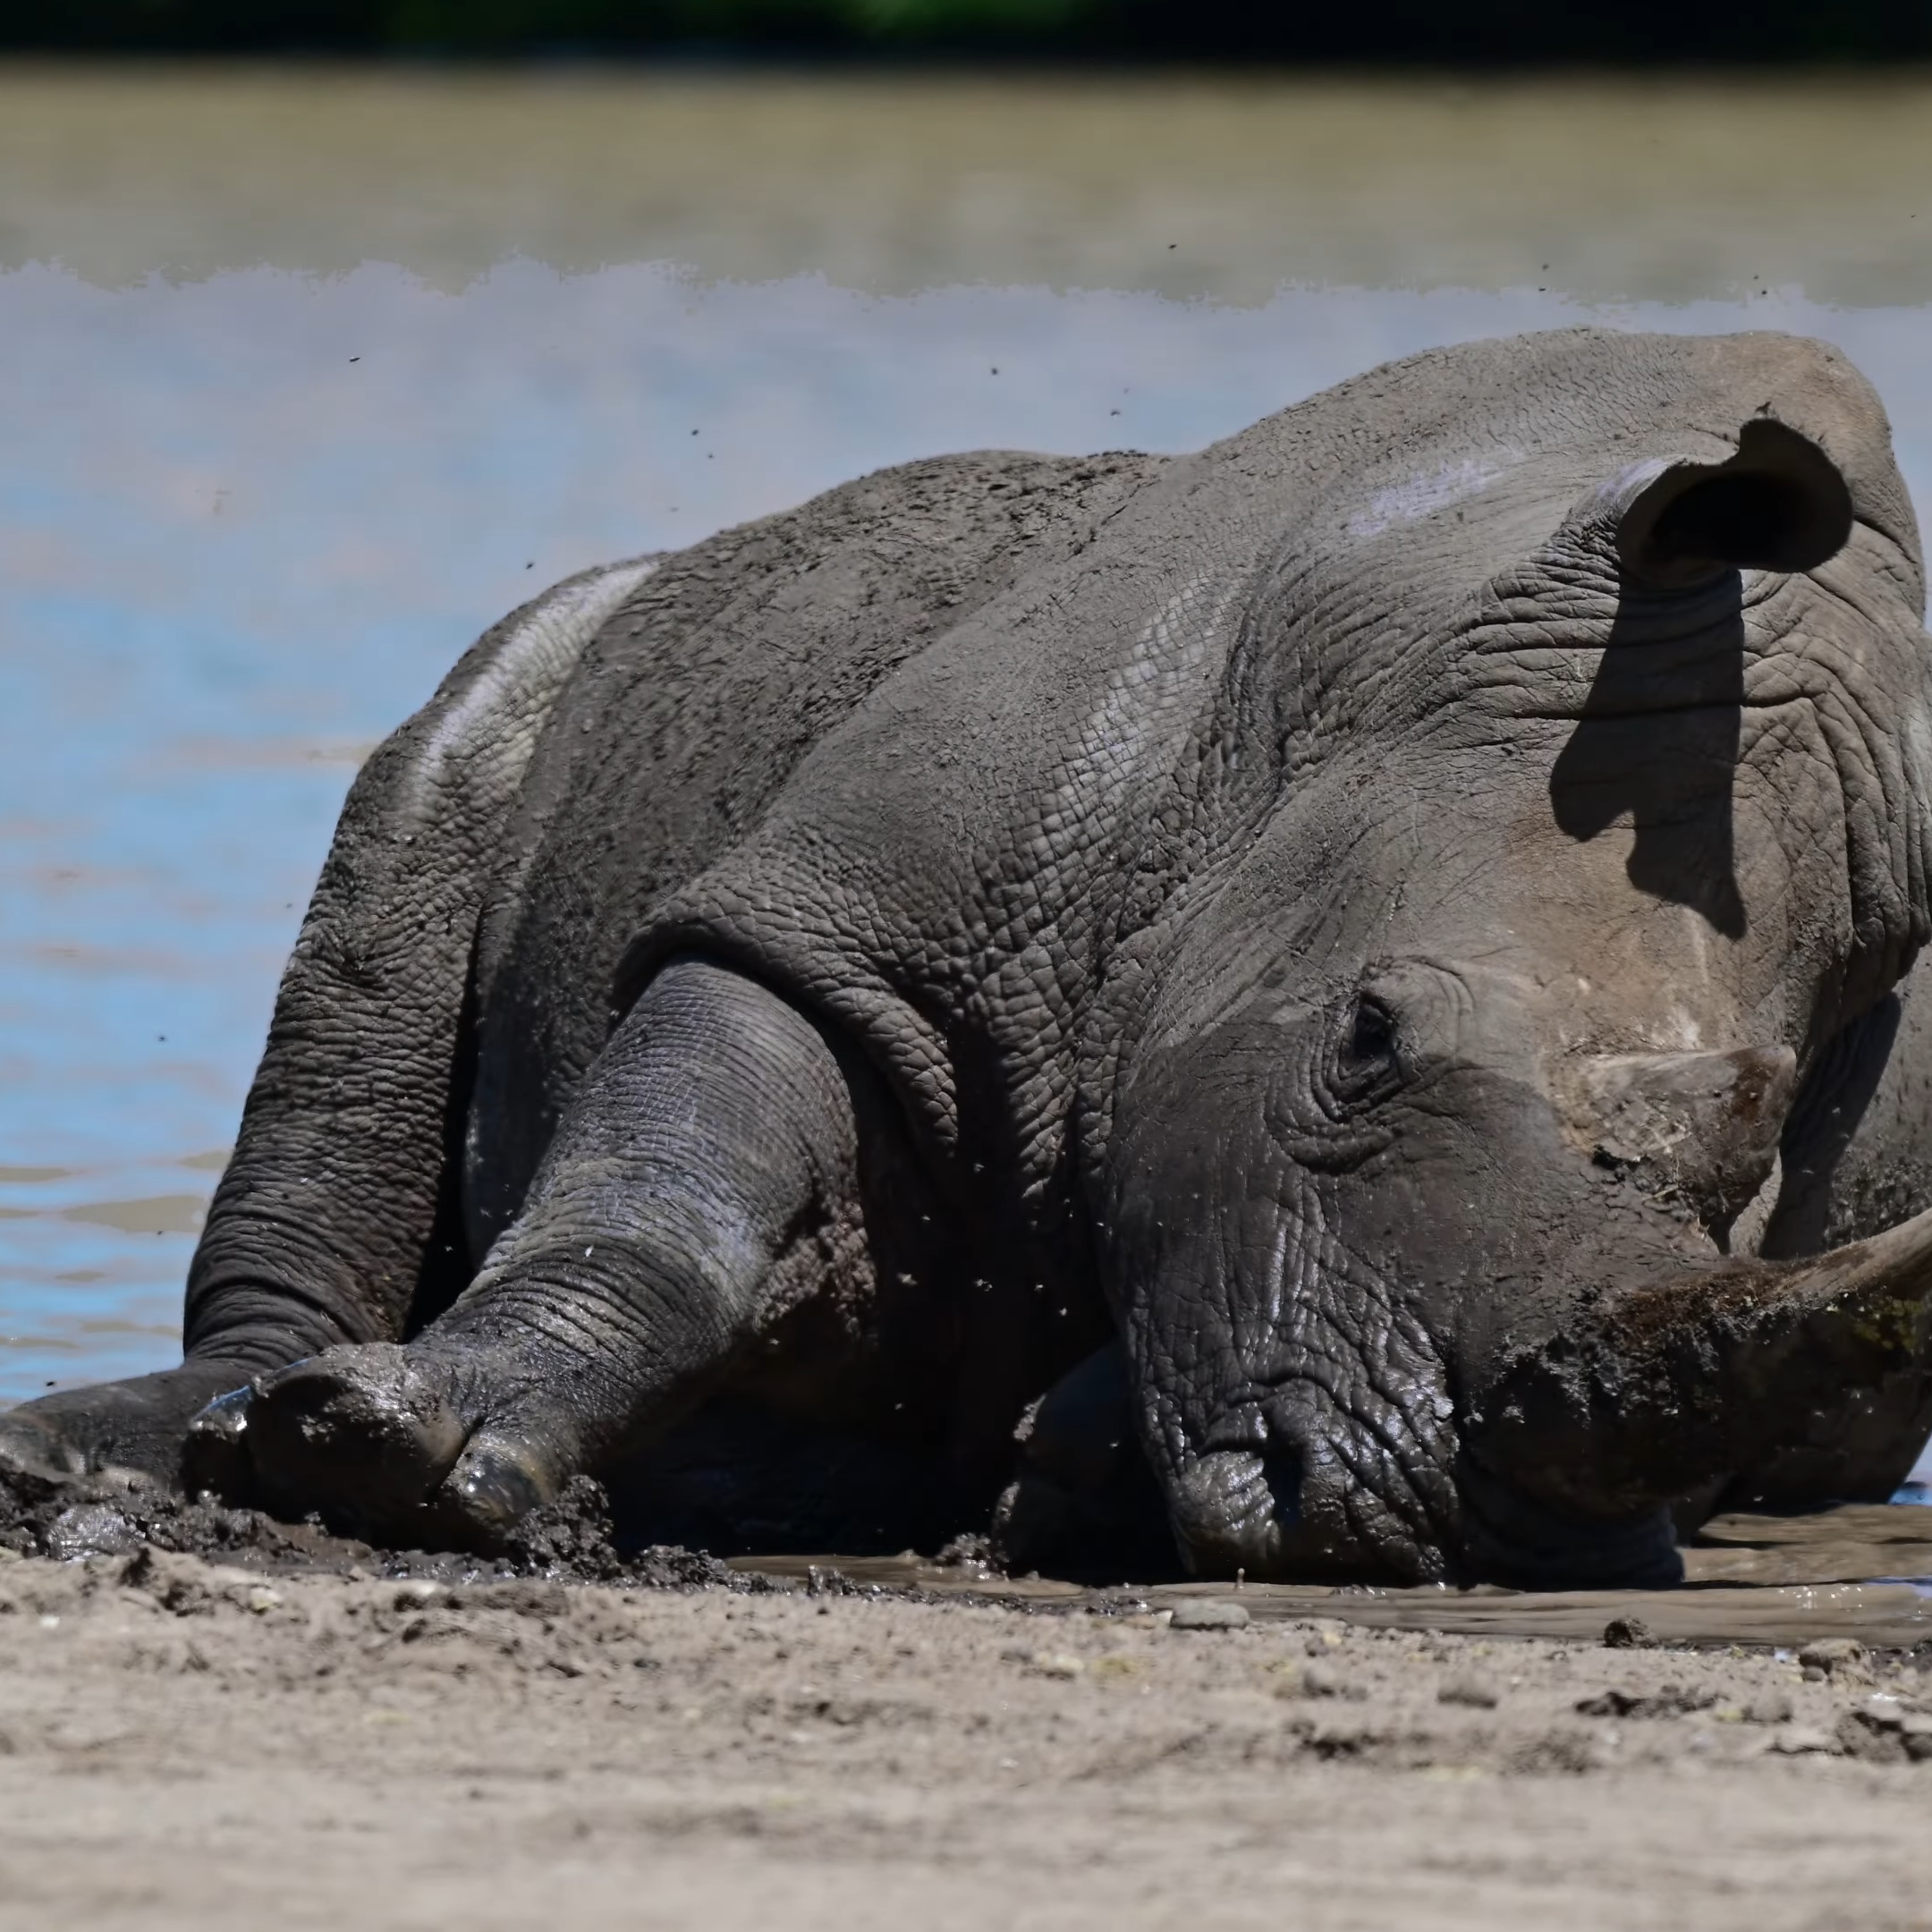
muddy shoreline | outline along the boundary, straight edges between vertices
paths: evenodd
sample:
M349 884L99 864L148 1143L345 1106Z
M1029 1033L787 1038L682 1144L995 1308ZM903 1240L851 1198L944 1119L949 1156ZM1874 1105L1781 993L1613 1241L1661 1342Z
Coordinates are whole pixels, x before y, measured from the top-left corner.
M1921 1843L1932 1776L1932 1653L1871 1650L1851 1640L1792 1648L1500 1639L1363 1626L1335 1617L1250 1615L1224 1591L1155 1607L971 1600L818 1578L750 1580L716 1568L590 1583L476 1572L452 1580L287 1563L253 1546L218 1562L149 1544L71 1559L0 1554L0 1925L47 1926L716 1927L1159 1928L1903 1928L1932 1925Z
M1738 1576L1857 1568L1874 1549L1911 1560L1923 1511L1731 1521L1696 1558L1724 1580L1610 1601L1478 1592L1316 1592L1203 1585L1100 1588L905 1558L733 1562L681 1550L617 1551L589 1487L498 1560L373 1549L318 1530L111 1482L0 1496L0 1926L526 1926L548 1916L585 1927L985 1928L1305 1927L1723 1928L1801 1932L1932 1928L1920 1843L1932 1781L1932 1646L1858 1583L1740 1583ZM1740 1617L1765 1640L1724 1640Z

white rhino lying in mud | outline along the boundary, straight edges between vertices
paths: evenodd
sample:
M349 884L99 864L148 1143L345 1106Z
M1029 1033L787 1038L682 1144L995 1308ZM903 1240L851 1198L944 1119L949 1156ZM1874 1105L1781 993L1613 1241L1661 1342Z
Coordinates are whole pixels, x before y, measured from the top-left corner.
M1729 1496L1883 1495L1928 1429L1931 1056L1901 987L1928 929L1928 665L1919 538L1877 399L1835 351L1773 334L1696 339L1578 331L1438 351L1371 372L1189 458L958 455L878 473L762 523L565 582L493 630L360 775L283 985L268 1045L190 1278L181 1368L27 1405L0 1423L0 1453L45 1474L126 1462L223 1490L386 1538L487 1546L579 1472L627 1469L647 1492L676 1439L784 1487L792 1441L858 1443L956 1527L995 1512L1013 1548L1128 1524L1142 1494L1199 1574L1616 1582L1669 1575L1672 1522Z

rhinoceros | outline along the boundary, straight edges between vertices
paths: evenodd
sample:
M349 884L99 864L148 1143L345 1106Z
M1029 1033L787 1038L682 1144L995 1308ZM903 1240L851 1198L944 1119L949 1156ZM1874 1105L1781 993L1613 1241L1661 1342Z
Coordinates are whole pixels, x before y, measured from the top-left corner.
M886 470L689 548L573 577L492 629L359 774L282 984L265 1053L190 1273L182 1367L22 1405L0 1422L4 1457L55 1476L123 1464L394 1540L489 1549L581 1473L652 1471L651 1449L720 1415L873 1445L928 1493L1021 1545L1141 1495L1184 1567L1204 1577L1643 1583L1673 1574L1674 1530L1726 1499L1885 1496L1932 1428L1926 1305L1932 1292L1932 1059L1907 976L1928 934L1932 734L1920 545L1877 398L1832 347L1769 332L1698 338L1579 329L1437 350L1371 371L1190 456L957 454Z

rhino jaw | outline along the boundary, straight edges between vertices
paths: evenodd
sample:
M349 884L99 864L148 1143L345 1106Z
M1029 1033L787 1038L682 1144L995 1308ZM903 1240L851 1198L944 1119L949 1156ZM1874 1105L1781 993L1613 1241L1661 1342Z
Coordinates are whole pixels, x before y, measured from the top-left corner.
M1348 1472L1345 1460L1299 1426L1292 1413L1250 1414L1242 1445L1207 1445L1168 1464L1163 1487L1175 1544L1186 1570L1197 1577L1279 1580L1411 1585L1440 1580L1454 1564L1438 1524L1423 1522L1366 1493Z
M1364 1580L1363 1558L1371 1555L1382 1580L1417 1583L1452 1574L1538 1589L1668 1584L1676 1575L1669 1505L1811 1439L1824 1416L1872 1396L1932 1420L1932 1211L1875 1237L1799 1263L1716 1258L1639 1284L1597 1290L1553 1334L1500 1343L1487 1370L1472 1366L1457 1415L1453 1504L1394 1535L1365 1536L1360 1513L1376 1506L1284 1416L1262 1418L1170 1463L1165 1485L1175 1540L1189 1571L1201 1576Z

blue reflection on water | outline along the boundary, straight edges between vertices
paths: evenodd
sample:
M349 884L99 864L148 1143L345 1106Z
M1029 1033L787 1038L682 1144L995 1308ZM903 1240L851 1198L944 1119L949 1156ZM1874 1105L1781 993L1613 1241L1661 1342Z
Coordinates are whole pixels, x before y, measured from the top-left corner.
M539 586L593 561L686 541L880 464L953 447L1191 448L1358 369L1429 343L1592 318L1564 298L1529 292L1289 290L1259 309L1046 289L950 289L911 299L872 299L814 280L702 287L660 266L620 267L575 277L513 261L453 296L379 264L334 278L260 270L107 292L48 267L0 274L0 652L6 667L0 860L0 1401L171 1359L182 1270L262 1038L275 978L357 757L419 702L474 633ZM1623 326L1706 330L1771 324L1829 336L1849 349L1886 395L1914 493L1932 502L1932 330L1917 310L1832 311L1785 298L1598 315Z

